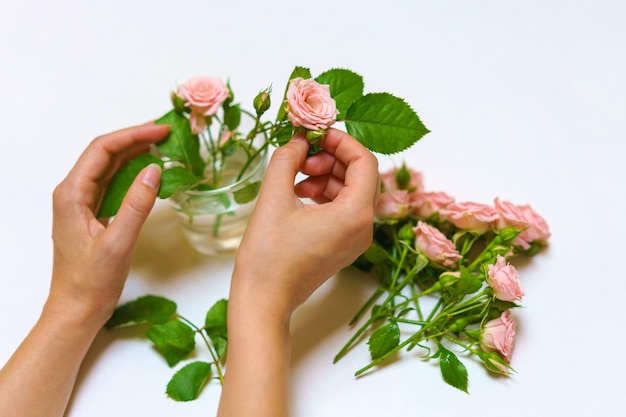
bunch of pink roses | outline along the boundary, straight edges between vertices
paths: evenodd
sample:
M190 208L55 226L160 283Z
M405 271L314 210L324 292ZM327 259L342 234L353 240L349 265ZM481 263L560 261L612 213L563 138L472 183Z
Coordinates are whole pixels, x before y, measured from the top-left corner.
M518 205L496 198L492 205L470 202L459 202L444 192L425 191L421 173L404 166L381 174L381 193L377 204L374 240L370 248L355 262L355 266L374 274L380 282L378 289L357 314L351 324L355 323L371 308L370 316L334 359L339 360L359 340L369 334L368 343L372 361L355 374L360 375L403 349L410 350L418 346L429 352L428 359L438 359L444 381L457 388L467 392L468 377L466 369L451 347L456 346L480 359L488 370L505 375L512 373L510 362L515 343L516 321L511 313L525 294L517 269L508 260L518 255L532 256L546 245L551 233L545 220L528 205ZM401 341L402 328L411 335Z

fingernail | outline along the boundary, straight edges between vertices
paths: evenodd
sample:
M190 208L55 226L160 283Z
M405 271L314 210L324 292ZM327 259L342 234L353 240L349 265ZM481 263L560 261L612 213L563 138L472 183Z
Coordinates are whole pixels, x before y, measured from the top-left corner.
M158 189L160 181L161 175L161 168L157 163L152 163L142 170L140 179L142 183L154 189Z

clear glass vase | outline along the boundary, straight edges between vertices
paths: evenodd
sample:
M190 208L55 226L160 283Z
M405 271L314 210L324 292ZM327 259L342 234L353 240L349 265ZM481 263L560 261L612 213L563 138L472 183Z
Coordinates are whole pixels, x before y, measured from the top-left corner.
M177 214L178 222L182 227L187 241L200 253L213 256L229 256L234 254L238 247L249 219L254 209L261 184L266 171L268 154L267 147L263 149L247 167L240 179L237 179L248 158L249 154L240 148L225 159L219 171L219 187L211 190L191 190L174 195L168 199ZM211 176L212 167L207 167L207 176Z

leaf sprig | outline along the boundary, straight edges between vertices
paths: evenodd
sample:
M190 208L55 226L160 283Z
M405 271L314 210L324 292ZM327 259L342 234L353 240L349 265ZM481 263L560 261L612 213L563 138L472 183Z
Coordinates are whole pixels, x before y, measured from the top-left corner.
M167 384L166 394L175 401L188 401L195 400L210 379L216 379L223 383L225 358L228 338L227 337L226 322L227 300L223 299L216 302L207 312L204 325L200 327L178 313L176 303L164 297L152 295L146 295L119 306L106 324L107 329L141 325L148 325L146 336L162 355L170 368L175 366L190 357L196 348L196 336L200 336L211 356L211 361L191 361L178 369Z

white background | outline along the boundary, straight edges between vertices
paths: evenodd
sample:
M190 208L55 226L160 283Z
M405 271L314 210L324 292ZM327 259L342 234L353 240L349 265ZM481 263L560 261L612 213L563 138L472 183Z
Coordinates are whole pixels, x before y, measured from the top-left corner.
M279 94L294 65L309 66L315 75L331 67L347 67L364 75L367 91L387 91L403 97L416 109L431 133L401 156L380 158L381 170L404 161L424 173L427 189L445 191L461 200L489 203L497 196L521 205L529 203L547 219L553 233L549 248L519 269L526 291L523 310L516 310L520 330L512 364L519 372L510 379L490 377L479 364L465 360L470 374L470 396L443 384L435 365L410 354L358 380L352 374L369 359L364 344L334 366L332 358L351 334L346 323L375 287L369 276L347 271L330 280L297 314L293 322L293 416L404 415L623 416L623 380L626 367L623 351L624 248L624 142L626 131L626 31L623 27L626 7L618 0L448 1L358 1L322 0L305 2L265 1L20 1L0 0L0 327L0 363L4 363L34 323L47 294L51 261L51 194L89 141L100 134L157 117L169 110L169 91L192 75L209 74L230 79L239 100L247 105L258 91L272 83ZM87 357L68 416L214 416L221 388L213 382L195 403L175 403L163 394L172 371L136 330L102 332ZM165 204L157 204L142 234L122 302L149 293L165 295L177 301L182 314L201 324L209 305L227 295L231 261L200 258L184 243Z

